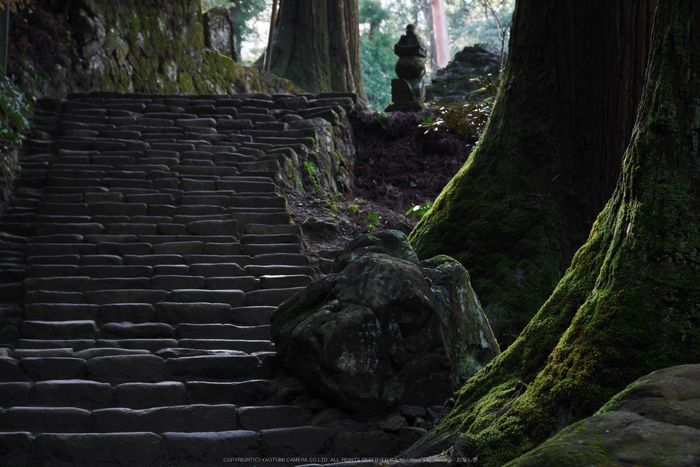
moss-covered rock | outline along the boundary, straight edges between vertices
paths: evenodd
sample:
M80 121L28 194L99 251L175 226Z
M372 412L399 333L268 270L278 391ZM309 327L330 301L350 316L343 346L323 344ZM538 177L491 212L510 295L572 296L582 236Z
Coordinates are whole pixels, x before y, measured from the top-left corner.
M231 59L205 47L200 0L155 1L140 4L138 9L120 2L108 2L96 0L86 0L82 2L72 2L65 16L58 16L58 20L67 20L74 33L72 46L87 66L66 67L66 74L58 82L48 83L40 97L46 95L63 97L69 92L115 91L129 92L190 94L194 93L233 94L240 92L301 92L291 82L257 70L236 64ZM51 74L56 64L42 62L39 67ZM57 61L61 57L51 57Z
M481 369L498 354L499 350L488 323L470 286L468 273L459 263L445 256L419 263L404 235L396 231L366 235L349 244L334 266L338 271L316 282L281 305L272 315L272 332L282 364L306 383L310 390L318 392L344 407L371 414L374 410L388 410L407 404L424 406L442 402L470 376Z
M635 381L614 397L594 416L575 423L527 454L507 464L511 467L566 465L618 465L693 466L700 464L700 365L682 365L656 371Z

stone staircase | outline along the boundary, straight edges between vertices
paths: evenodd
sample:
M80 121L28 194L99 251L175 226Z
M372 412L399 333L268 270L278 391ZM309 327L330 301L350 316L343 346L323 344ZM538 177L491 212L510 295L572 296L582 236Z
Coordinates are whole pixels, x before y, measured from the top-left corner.
M345 456L373 455L390 457L416 440L416 433L393 435L345 425L342 430L332 424L343 414L308 396L295 378L274 379L269 317L277 305L311 282L316 273L302 253L302 231L290 222L285 199L277 194L273 178L278 175L280 153L314 142L292 126L305 118L332 116L335 105L352 106L352 95L291 96L266 94L223 96L129 95L100 92L38 102L32 139L25 143L21 176L0 228L0 464L21 466L56 465L293 465Z

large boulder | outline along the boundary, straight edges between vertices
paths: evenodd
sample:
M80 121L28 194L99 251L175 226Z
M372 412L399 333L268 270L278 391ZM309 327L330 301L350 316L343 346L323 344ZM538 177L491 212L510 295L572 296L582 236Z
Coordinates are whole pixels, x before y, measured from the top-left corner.
M508 464L509 467L568 465L623 465L691 467L700 465L700 365L682 365L656 371L637 380L608 402L596 415L573 424L535 449Z
M335 261L332 274L316 281L281 305L272 315L272 332L281 364L302 380L308 388L329 398L342 407L359 411L394 408L406 404L425 406L442 402L468 378L499 354L499 349L488 322L471 287L467 271L453 259L443 256L420 262L401 231L385 231L363 236L350 243Z
M473 92L482 87L476 79L488 76L486 75L498 76L500 67L500 52L494 47L485 43L480 43L465 48L457 54L447 66L437 71L431 82L426 88L426 100L445 100L449 102L464 102L467 98L471 97Z

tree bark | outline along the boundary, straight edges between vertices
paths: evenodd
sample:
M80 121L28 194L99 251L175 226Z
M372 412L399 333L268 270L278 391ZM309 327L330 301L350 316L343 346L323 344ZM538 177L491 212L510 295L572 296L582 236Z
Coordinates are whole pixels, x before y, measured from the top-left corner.
M432 10L431 5L431 0L416 0L425 18L429 30L427 34L429 38L430 48L429 52L430 68L433 73L439 69L437 59L437 49Z
M700 361L700 230L700 137L700 101L700 10L693 0L660 0L657 6L649 64L634 133L623 160L623 168L613 195L599 216L586 243L581 247L557 288L517 340L493 365L477 374L461 389L455 409L434 433L412 452L426 452L440 440L459 440L458 456L477 457L481 466L498 466L528 451L569 424L595 413L608 399L641 376L661 368Z
M359 43L359 8L358 0L285 0L280 7L280 23L273 46L271 72L276 75L288 79L309 92L323 92L332 91L357 93L362 99L366 99L362 74Z
M444 68L450 62L450 55L449 40L447 28L447 21L445 11L444 0L431 0L431 7L437 57L437 68Z
M500 343L506 345L513 341L549 295L571 260L574 252L586 239L591 225L611 194L620 169L621 157L632 130L647 54L653 7L653 0L637 0L574 2L521 0L516 4L508 64L492 115L479 144L462 169L445 188L430 211L413 231L409 238L422 258L445 254L455 257L469 270L475 287Z

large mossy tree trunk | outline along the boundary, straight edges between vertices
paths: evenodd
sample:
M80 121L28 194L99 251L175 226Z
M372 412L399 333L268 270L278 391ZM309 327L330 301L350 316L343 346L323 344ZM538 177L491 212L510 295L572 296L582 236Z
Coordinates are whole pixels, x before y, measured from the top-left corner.
M478 457L478 466L498 466L528 451L569 424L591 415L616 393L641 376L661 368L700 361L700 98L700 6L693 0L660 0L657 6L649 65L634 133L623 160L623 170L613 194L594 225L587 242L580 248L555 291L511 347L487 368L468 381L460 391L455 409L430 436L411 449L414 455L445 447L445 442L456 442L458 455L470 458Z
M357 93L361 98L366 100L360 57L359 14L359 0L285 0L282 4L272 53L271 72L276 75L290 80L300 87L310 92L323 92L332 91Z
M459 173L449 183L409 238L421 258L444 254L457 258L470 272L473 283L502 348L511 343L551 293L579 246L585 241L591 225L613 191L623 153L630 136L638 104L648 48L654 0L593 1L579 2L519 0L516 4L509 57L495 107L481 141Z

